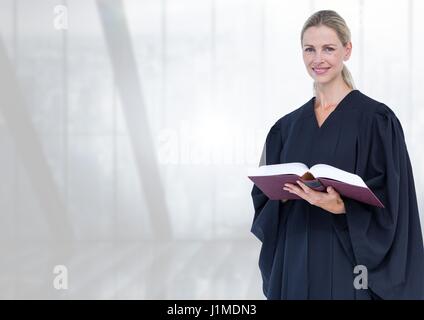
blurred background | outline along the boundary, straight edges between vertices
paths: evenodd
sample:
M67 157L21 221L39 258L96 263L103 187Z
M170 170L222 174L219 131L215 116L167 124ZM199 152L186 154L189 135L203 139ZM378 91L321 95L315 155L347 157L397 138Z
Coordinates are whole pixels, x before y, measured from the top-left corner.
M422 61L424 24L422 1L368 0L322 1L238 0L0 0L0 299L264 299L258 263L260 242L249 232L254 213L250 192L253 184L246 176L247 168L258 164L267 132L277 119L299 107L312 97L312 81L303 64L300 43L300 32L304 22L315 10L330 9L337 11L346 21L352 32L353 53L347 64L360 91L390 106L402 123L413 168L421 218L424 211L424 151L419 141L424 135L424 92L421 78L424 71Z

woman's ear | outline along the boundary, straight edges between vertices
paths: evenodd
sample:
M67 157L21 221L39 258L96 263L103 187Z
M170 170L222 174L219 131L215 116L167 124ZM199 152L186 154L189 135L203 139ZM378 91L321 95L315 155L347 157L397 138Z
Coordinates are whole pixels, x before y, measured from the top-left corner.
M352 42L350 41L346 44L345 48L345 52L346 50L343 60L345 61L349 60L352 50Z

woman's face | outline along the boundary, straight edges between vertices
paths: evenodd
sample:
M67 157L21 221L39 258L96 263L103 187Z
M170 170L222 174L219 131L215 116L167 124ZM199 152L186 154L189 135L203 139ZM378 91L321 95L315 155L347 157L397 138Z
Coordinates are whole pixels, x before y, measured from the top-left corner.
M347 61L350 56L352 45L350 41L344 48L343 46L334 30L325 26L320 26L318 27L310 27L304 32L302 45L303 55L303 59L308 72L318 85L331 82L341 76L341 72L343 68L343 61Z

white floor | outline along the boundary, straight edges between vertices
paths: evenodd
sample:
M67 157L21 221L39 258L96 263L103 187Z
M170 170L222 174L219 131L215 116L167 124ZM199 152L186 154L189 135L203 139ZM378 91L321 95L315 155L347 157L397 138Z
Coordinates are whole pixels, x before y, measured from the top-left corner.
M0 298L5 299L264 299L261 288L262 284L258 264L260 243L253 241L190 241L186 240L161 243L149 242L130 242L117 244L105 243L82 243L71 246L56 245L52 246L30 243L19 245L3 245L0 264ZM53 271L55 265L64 265L67 270L67 289L55 289L54 278L65 274L56 275Z

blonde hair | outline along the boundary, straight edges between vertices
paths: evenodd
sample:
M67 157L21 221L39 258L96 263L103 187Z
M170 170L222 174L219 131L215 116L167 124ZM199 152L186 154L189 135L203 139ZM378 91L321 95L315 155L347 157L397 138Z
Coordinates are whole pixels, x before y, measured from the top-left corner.
M321 10L316 12L308 18L303 27L301 33L301 45L303 42L303 37L304 33L308 28L313 27L318 27L322 25L326 26L334 30L336 33L343 46L346 46L349 41L351 41L351 33L344 19L336 12L332 10ZM354 83L352 76L350 72L345 64L343 64L342 77L347 86L352 89L356 89ZM316 92L316 84L314 80L313 87L313 91L315 95Z

